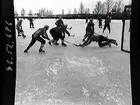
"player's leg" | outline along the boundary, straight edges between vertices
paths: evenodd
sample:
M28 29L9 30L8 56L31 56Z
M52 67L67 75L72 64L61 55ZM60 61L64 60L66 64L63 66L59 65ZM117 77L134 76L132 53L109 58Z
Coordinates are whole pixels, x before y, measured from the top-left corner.
M109 34L111 30L110 29L110 24L108 24L107 27L109 31Z
M32 25L30 21L30 28L32 28Z
M92 41L89 36L86 41L84 43L79 45L79 46L84 47L90 44Z
M34 39L33 37L30 43L26 49L24 51L26 54L28 51L33 45L36 41L35 37Z
M107 26L105 23L103 30L103 34Z
M21 29L20 28L20 32L23 38L24 38L27 36L23 33L25 32Z
M37 41L38 41L42 44L41 45L39 49L39 52L45 52L43 49L44 46L46 42L43 38L39 37L38 36Z
M99 25L101 29L102 27L102 23L100 21Z
M99 47L103 47L107 46L111 47L111 44L108 43L104 41L100 42L98 42Z
M102 27L102 21L101 23L101 29Z
M18 36L21 36L20 32L20 28L19 27L15 28L17 29Z
M64 42L65 35L64 37L62 34L62 32L60 36L61 42L62 47L63 46L67 46Z
M32 21L32 28L34 28L34 23Z
M105 37L101 35L100 34L98 43L99 47L102 47L107 46L111 47L111 45L106 37Z
M51 28L50 33L53 39L51 41L54 45L58 45L57 41L60 39L57 37L57 34L53 28L52 30Z
M112 39L108 39L108 42L113 44L117 46L118 46L118 44L116 40Z

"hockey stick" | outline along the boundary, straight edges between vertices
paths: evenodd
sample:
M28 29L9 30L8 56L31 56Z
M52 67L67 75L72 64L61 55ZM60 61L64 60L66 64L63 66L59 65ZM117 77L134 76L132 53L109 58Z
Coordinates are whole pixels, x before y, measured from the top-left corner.
M76 36L75 35L74 33L73 35L69 35L72 37Z
M70 28L66 28L70 30L73 28L71 27Z
M98 34L94 32L94 34L98 35L100 34Z
M76 44L68 41L64 40L66 42L73 45L78 46L80 46Z

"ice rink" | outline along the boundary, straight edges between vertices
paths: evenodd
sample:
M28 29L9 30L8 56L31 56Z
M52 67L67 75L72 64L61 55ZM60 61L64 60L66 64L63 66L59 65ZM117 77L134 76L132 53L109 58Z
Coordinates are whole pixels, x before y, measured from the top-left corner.
M61 44L57 46L51 45L50 47L47 43L44 47L45 53L43 54L39 54L38 50L40 46L40 42L36 42L31 48L27 54L23 52L30 42L32 33L39 28L44 26L46 24L50 26L50 29L55 26L55 19L37 19L34 21L35 29L29 29L29 20L23 20L23 27L24 33L28 36L24 39L16 36L17 52L17 67L16 88L15 105L132 105L131 94L131 87L130 64L130 59L129 54L121 51L122 22L121 20L112 20L111 25L111 34L109 34L108 30L105 30L104 34L102 34L102 29L99 29L97 20L94 20L95 26L95 33L101 34L110 38L116 39L119 45L117 46L113 45L110 47L99 48L97 43L95 42L88 46L84 48L80 48L67 43L67 47L62 47ZM75 34L75 37L68 37L66 36L65 40L78 44L82 43L82 39L85 33L86 24L84 20L65 20L64 18L64 23L69 25L67 26L73 28L68 31L72 34ZM126 43L125 41L125 45L129 50L129 44L128 42L129 38L129 34L126 29L125 36ZM48 32L50 39L51 37L49 31ZM127 29L129 26L127 22Z

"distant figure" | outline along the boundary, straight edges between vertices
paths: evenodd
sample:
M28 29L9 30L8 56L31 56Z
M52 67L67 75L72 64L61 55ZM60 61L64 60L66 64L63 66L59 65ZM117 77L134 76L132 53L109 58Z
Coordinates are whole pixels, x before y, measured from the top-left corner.
M29 20L30 24L30 28L34 28L34 24L33 21L34 21L32 17L30 17Z
M94 34L94 26L93 19L90 19L89 23L87 25L86 29L86 33L89 32L92 34Z
M108 14L105 20L104 28L103 29L103 34L104 32L104 31L107 27L108 29L110 34L111 29L110 28L111 18Z
M38 30L34 32L32 35L32 39L29 45L28 45L28 47L24 50L24 53L27 53L29 49L33 46L36 41L39 41L41 43L41 46L40 45L39 52L44 53L45 51L43 50L43 47L44 47L45 43L47 42L44 39L46 39L50 41L48 43L51 44L50 39L48 38L48 36L46 32L49 29L49 26L47 25L44 26L43 28L39 28ZM43 38L45 38L43 39Z
M86 23L88 23L88 17L86 17Z
M99 24L99 28L102 28L102 18L100 16L98 19Z
M17 21L18 23L19 19L17 16Z
M22 28L22 20L19 20L16 25L17 33L18 31L18 36L21 36L21 34L23 38L27 37L24 35L24 32Z
M59 20L56 21L55 24L57 27L62 27L60 26L64 25L62 18L63 17L59 17Z

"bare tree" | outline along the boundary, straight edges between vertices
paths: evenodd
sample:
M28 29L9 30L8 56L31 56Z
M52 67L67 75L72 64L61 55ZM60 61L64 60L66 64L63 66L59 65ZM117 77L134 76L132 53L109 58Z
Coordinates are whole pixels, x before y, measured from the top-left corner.
M71 9L69 9L68 14L71 14Z
M113 12L117 13L117 14L121 13L124 7L123 0L119 0L115 2L113 8L112 7Z
M116 10L117 13L121 13L124 7L123 0L119 0L118 3L117 8L117 12Z
M94 12L97 14L101 14L102 10L102 2L100 1L99 0L95 6Z
M106 0L105 5L107 14L108 13L111 11L114 4L114 0Z
M101 14L104 14L105 12L105 5L106 4L102 3L101 8Z
M33 16L33 13L31 9L29 10L29 14L27 15L32 16Z
M23 18L26 14L25 9L23 7L21 11L21 16L23 16Z
M18 15L17 11L15 9L14 14L16 18Z
M49 15L52 16L53 15L53 11L51 10L49 10Z
M79 13L82 14L84 13L84 4L81 2L80 4Z
M77 14L78 13L76 8L74 8L73 14Z
M85 8L85 14L90 14L90 9L89 8Z
M53 11L51 10L49 10L45 8L42 8L38 10L38 14L36 14L40 17L41 16L42 17L49 16L53 15Z

